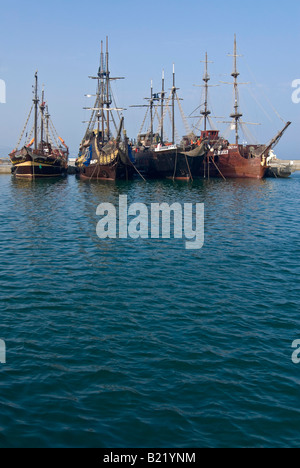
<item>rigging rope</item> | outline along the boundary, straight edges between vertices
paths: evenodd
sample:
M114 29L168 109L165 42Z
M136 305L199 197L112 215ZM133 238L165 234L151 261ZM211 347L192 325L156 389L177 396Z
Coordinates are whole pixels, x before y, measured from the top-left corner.
M34 126L33 126L29 135L29 137L28 137L26 142L25 145L28 146L32 139L32 138L34 131Z
M47 130L47 126L46 121L44 115L40 112L42 120L44 124L46 131L47 136L50 141L50 143L52 147L52 149L55 148L55 144L54 144L50 133L48 128ZM58 146L57 148L61 156L63 157L64 156ZM51 120L49 118L50 127L52 123L52 125L55 131L55 129L53 125Z
M139 132L139 135L141 135L146 121L147 116L149 111L149 106L146 111L146 113L142 124Z
M163 119L159 118L159 126L157 132L159 134L161 133L162 123L165 119L169 105L170 100L172 96L172 94L170 94L170 95L166 101L164 108Z
M176 92L176 98L181 115L185 128L187 135L191 133L191 128L189 126L187 119L185 115L178 96Z
M192 129L192 133L196 133L196 131L200 130L200 127L204 118L204 116L201 116L193 127Z
M180 139L180 138L177 131L176 126L175 127L175 138L178 142ZM172 122L172 116L170 108L168 106L168 111L171 122Z
M109 86L110 91L113 101L115 108L115 109L118 109L119 108L116 102L115 96L113 92L112 93L112 88L110 83ZM122 118L119 111L118 110L115 112L117 112L119 119L119 121L121 121L121 117ZM116 131L118 131L117 126L116 127Z
M97 111L93 110L90 118L86 132L84 138L85 139L87 135L91 130L91 127L94 127L96 120L96 112ZM97 96L95 103L94 108L98 108L99 105L100 107L100 101L99 103L100 96L98 93ZM99 94L99 90L98 88L98 92Z
M33 103L32 106L30 110L29 114L24 127L19 140L17 144L16 148L17 150L22 140L26 129L32 112L34 105Z
M247 127L243 122L240 122L240 125L244 134L251 144L258 144L257 140L255 138Z
M274 112L281 121L285 123L285 121L280 115L273 105L270 101L266 94L264 92L262 87L260 87L261 90L265 99L266 99ZM258 84L254 74L250 68L246 60L245 61L246 65L255 82L255 83L258 88Z
M113 125L114 123L115 130L118 134L118 128L114 117L112 111L110 114L112 119ZM121 118L119 114L119 111L117 111L119 119L121 122ZM117 108L115 100L114 101L115 108ZM114 97L113 98L114 100Z
M50 143L54 148L55 146L53 142L48 128L47 129L47 124L45 119L42 113L41 112L41 117L45 127L46 133L47 136L50 141Z
M153 120L154 122L154 118L157 117L157 118L160 123L160 118L158 114L158 105L154 106L154 113ZM147 134L147 138L150 134L151 136L151 121L150 123L150 127L148 129Z
M258 106L259 106L270 122L272 122L272 118L270 116L264 108L260 102L257 98L254 93L253 94L250 87L247 87L246 89L247 91L256 102Z
M154 116L155 118L155 115L160 123L160 117L158 113L158 109L159 105L158 103L154 108Z
M51 128L54 135L55 138L56 136L57 142L57 148L59 151L61 156L64 156L62 152L59 147L60 145L59 135L58 134L50 117L49 119L50 127L53 127Z
M210 125L213 131L214 129L216 132L217 129L210 116L208 116L208 120Z

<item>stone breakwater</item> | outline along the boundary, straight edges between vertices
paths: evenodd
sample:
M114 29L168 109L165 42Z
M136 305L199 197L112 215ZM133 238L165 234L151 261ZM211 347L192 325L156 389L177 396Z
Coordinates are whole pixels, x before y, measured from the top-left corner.
M9 160L7 159L0 159L0 174L10 174L11 172L11 168L12 166Z

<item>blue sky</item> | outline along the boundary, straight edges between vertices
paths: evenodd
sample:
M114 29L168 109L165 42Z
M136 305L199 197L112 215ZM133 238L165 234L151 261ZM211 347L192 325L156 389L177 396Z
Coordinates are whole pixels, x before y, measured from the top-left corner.
M203 61L206 50L214 63L210 66L211 82L231 81L232 61L226 54L232 53L234 32L237 36L239 53L244 56L239 59L240 81L251 83L241 87L241 104L245 121L258 122L262 125L250 129L260 143L266 143L284 125L272 108L277 110L284 121L291 120L294 124L287 132L275 151L282 158L300 158L300 105L292 102L292 80L300 79L299 30L300 4L298 0L285 2L259 1L244 2L233 0L208 2L200 0L143 2L135 0L86 1L68 0L37 1L1 0L0 55L0 79L5 80L7 88L7 103L0 105L0 147L14 147L31 105L31 92L35 70L39 70L40 84L45 83L47 98L54 123L59 133L69 145L73 154L77 153L84 131L83 121L88 117L82 108L87 105L84 94L93 92L95 83L87 78L98 70L100 43L108 34L110 45L110 67L113 75L126 77L114 85L118 105L128 108L133 104L140 104L149 93L150 79L154 81L155 90L160 91L162 68L166 73L166 87L171 88L172 63L176 64L176 79L184 110L187 115L201 103L201 90L192 85L200 83L203 73ZM212 106L215 115L227 118L232 110L232 88L226 85L210 89ZM129 108L124 115L129 136L135 138L143 119L143 110ZM178 132L184 134L184 128L178 120ZM217 124L223 130L225 125Z

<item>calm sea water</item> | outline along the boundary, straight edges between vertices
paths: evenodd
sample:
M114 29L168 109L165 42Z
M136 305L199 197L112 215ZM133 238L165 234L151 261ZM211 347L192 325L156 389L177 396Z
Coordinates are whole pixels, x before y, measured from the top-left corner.
M119 183L88 183L79 181L74 177L58 181L19 181L7 176L0 177L0 312L0 338L6 341L8 363L0 365L0 447L155 447L159 448L220 447L295 447L300 445L300 366L292 363L292 341L300 339L299 290L300 269L299 212L300 176L294 175L290 180L238 181L201 181L191 184L162 181ZM100 240L96 234L96 206L103 201L117 204L120 194L127 194L129 202L205 202L205 247L198 251L186 251L182 240Z

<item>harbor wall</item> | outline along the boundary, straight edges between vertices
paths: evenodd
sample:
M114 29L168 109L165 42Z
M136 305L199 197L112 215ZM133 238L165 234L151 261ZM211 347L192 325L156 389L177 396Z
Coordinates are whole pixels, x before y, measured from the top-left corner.
M9 160L0 160L0 174L10 174L12 166Z
M294 172L296 171L300 171L300 160L280 160L279 159L271 161L271 168L272 166L276 166L280 165L283 166L287 166L293 163L292 166L294 170Z

